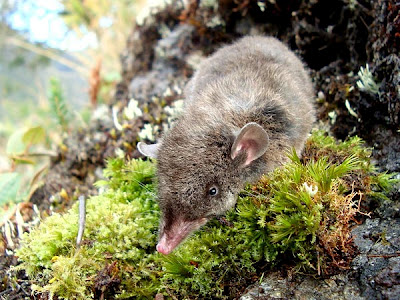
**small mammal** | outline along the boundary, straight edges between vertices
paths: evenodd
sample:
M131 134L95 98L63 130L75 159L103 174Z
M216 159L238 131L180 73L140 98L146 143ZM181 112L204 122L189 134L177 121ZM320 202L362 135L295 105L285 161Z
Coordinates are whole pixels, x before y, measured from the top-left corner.
M202 62L198 70L185 88L185 111L172 129L166 133L159 144L147 145L140 142L137 149L144 155L157 158L158 164L157 168L159 200L162 216L160 224L160 238L156 249L163 254L168 254L191 233L203 225L212 217L223 214L235 205L238 192L249 182L257 181L262 174L272 170L287 160L287 151L294 147L299 156L315 119L315 111L313 105L313 90L311 81L302 63L284 44L272 37L250 36L241 39L231 45L224 46Z

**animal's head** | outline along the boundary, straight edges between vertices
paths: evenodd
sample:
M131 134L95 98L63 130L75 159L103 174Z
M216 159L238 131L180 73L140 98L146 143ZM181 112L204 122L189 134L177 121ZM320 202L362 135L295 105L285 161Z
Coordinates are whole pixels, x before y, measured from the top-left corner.
M142 143L138 143L138 150L145 156L157 158L158 191L159 202L162 213L160 228L160 239L156 249L161 253L168 255L183 239L203 225L212 217L223 214L235 205L237 194L254 171L254 162L264 154L268 145L268 135L262 127L255 123L249 123L235 132L230 132L226 129L211 129L206 131L192 130L186 126L184 122L179 122L164 138L160 144L147 145Z

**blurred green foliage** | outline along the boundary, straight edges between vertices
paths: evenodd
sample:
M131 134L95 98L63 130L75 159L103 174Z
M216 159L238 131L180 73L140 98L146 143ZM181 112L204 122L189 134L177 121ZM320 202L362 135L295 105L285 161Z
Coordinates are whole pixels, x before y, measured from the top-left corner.
M60 83L57 79L53 78L50 81L49 97L48 97L50 105L50 109L52 114L56 120L58 124L62 129L64 133L68 131L70 115L67 105L66 101L63 94Z
M21 104L3 103L3 106L10 110L5 122L0 127L0 139L6 140L4 149L0 149L0 154L7 158L9 162L8 170L4 170L0 178L0 186L5 188L5 192L0 194L0 207L2 208L5 204L9 205L24 200L28 200L29 195L42 184L39 177L44 173L49 157L56 154L50 149L62 140L64 134L69 130L71 115L68 109L59 81L52 79L48 93L48 99L50 106L46 109L34 107L26 106L22 102ZM25 118L24 126L16 130L12 123L9 128L6 123L20 117ZM16 113L15 107L19 109Z
M15 201L19 201L20 197L19 192L21 184L21 174L14 172L10 172L6 173L0 174L0 205L3 205L9 202L10 200Z

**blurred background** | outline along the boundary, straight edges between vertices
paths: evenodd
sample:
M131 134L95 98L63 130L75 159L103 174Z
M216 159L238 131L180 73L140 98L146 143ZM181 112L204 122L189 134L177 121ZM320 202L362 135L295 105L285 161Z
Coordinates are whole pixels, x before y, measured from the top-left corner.
M119 56L125 47L127 36L131 32L134 20L144 2L140 0L133 1L121 0L108 1L102 0L0 0L0 192L0 206L10 199L23 199L30 191L20 187L33 185L32 181L46 163L62 140L74 126L83 126L88 120L92 109L102 103L107 104L112 96L114 84L120 80L120 65Z

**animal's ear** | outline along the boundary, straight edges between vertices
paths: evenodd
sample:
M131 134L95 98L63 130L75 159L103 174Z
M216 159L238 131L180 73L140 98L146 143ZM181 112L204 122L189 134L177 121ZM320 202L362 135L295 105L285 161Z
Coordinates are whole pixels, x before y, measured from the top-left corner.
M242 127L238 133L231 149L231 158L234 159L243 151L246 153L246 159L242 167L248 166L255 160L261 156L266 152L268 146L269 138L267 132L259 125L257 123L251 122Z
M145 156L152 158L157 158L158 152L159 144L151 144L149 145L142 142L139 142L137 145L137 150L142 154Z

